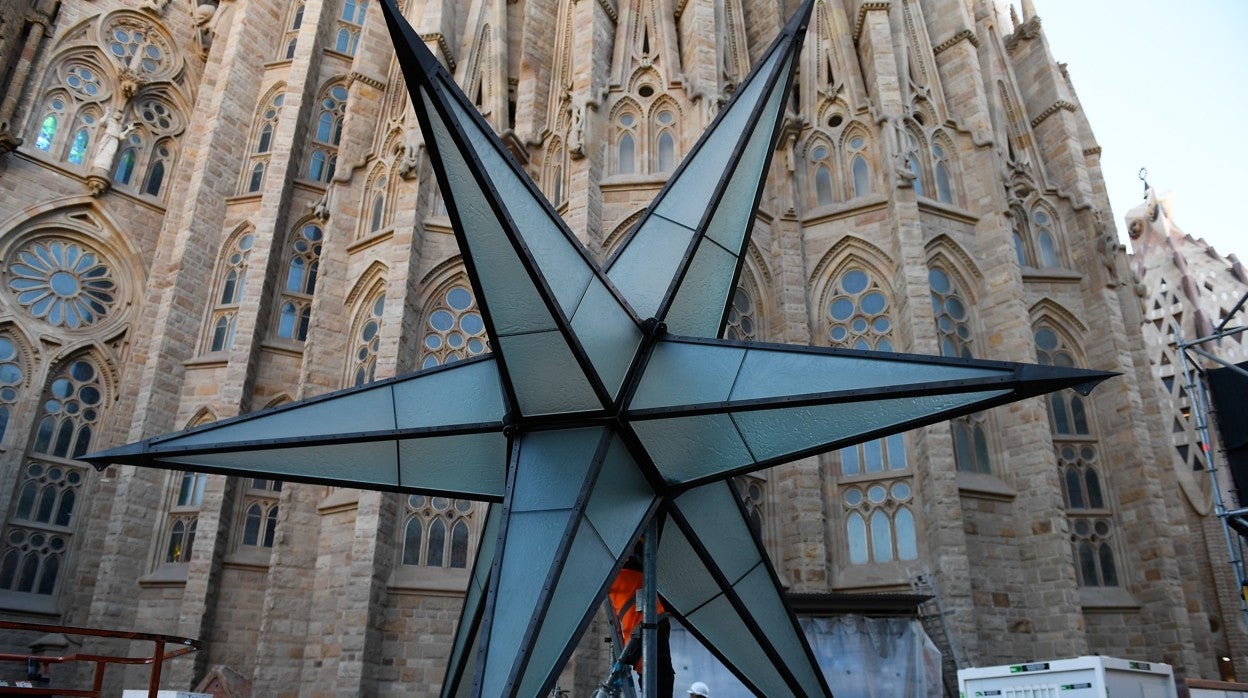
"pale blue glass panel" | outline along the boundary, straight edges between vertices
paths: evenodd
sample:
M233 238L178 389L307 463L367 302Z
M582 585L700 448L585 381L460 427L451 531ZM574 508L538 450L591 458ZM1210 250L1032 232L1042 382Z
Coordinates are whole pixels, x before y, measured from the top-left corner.
M849 514L847 520L847 534L850 564L866 564L869 560L867 549L867 535L865 522L861 514L855 511Z
M477 654L476 650L480 618L476 623L472 621L485 601L487 592L488 576L494 556L502 507L498 505L489 505L471 577L468 584L447 667L447 675L444 681L444 687L449 686L454 680L458 681L454 695L458 698L466 698L470 696ZM453 679L452 674L466 652L468 653L462 671Z
M497 218L484 193L478 185L469 166L451 138L446 125L439 118L429 99L425 96L425 107L430 117L432 139L442 159L451 190L442 192L457 207L469 249L462 252L472 257L495 330L502 335L555 328L555 323Z
M510 159L502 155L495 140L483 132L457 101L451 100L452 110L464 130L470 134L478 157L515 224L517 234L522 238L566 315L570 315L581 297L593 274L590 266L578 252L579 242L573 242L526 185L526 178L518 172Z
M397 461L393 440L345 444L334 444L224 453L202 454L193 456L161 458L161 462L186 465L203 466L229 471L239 475L281 478L285 476L322 478L347 483L379 485L391 487L399 485Z
M576 310L571 323L602 382L613 397L617 396L626 374L642 338L641 332L615 297L600 280L594 278Z
M891 562L893 558L893 541L891 520L886 512L877 508L871 515L870 523L872 544L872 555L875 563Z
M679 612L688 614L722 592L680 529L669 523L663 531L658 550L657 583L659 594Z
M662 300L672 281L693 237L693 230L652 215L645 219L642 227L629 241L613 262L607 273L614 286L632 307L637 315L643 319L654 317Z
M779 655L785 658L787 667L801 685L808 696L816 696L825 694L819 675L820 671L808 657L805 638L796 627L767 568L761 565L752 571L734 587L755 621Z
M737 347L696 344L661 340L655 346L630 405L633 409L642 409L727 401L747 350Z
M579 639L578 628L585 616L598 612L598 595L608 582L617 558L606 548L593 530L583 525L577 532L537 637L531 648L529 662L519 684L518 696L538 696L543 683L561 668L559 661L562 652Z
M734 413L733 418L750 449L758 460L772 459L814 448L818 448L876 430L893 428L912 420L921 420L926 424L946 419L942 414L1010 393L1009 389L970 393L903 398L857 403L847 403L822 406L777 409Z
M721 317L732 289L732 281L736 273L738 257L711 242L704 241L699 247L664 319L670 333L677 335L708 337L717 337L720 332Z
M571 517L571 511L513 513L505 523L506 529L504 547L496 553L502 555L497 592L494 598L492 624L489 629L488 646L480 696L500 696L510 694L505 689L507 679L521 649L521 644L531 623L561 538Z
M895 516L895 521L898 555L899 560L917 560L917 552L915 524L913 515L907 507L900 507Z
M1013 370L1009 368L1000 369L940 364L921 359L907 360L888 354L873 358L791 351L777 351L753 349L748 352L731 396L732 400L749 400L762 398L926 383L930 382L1013 376Z
M633 427L664 479L670 482L684 482L708 473L717 473L754 463L754 459L749 452L728 415L715 414L671 419L635 421Z
M390 384L366 388L313 402L296 404L269 412L258 413L235 422L190 433L152 441L157 448L225 444L277 438L310 437L331 434L368 432L395 429L394 404Z
M728 163L734 149L749 124L749 117L758 100L762 99L766 80L779 63L782 56L782 51L774 51L756 71L748 82L739 87L738 95L696 150L686 161L685 167L671 184L663 197L655 206L655 213L693 228L698 226Z
M794 695L763 651L758 641L727 598L721 596L686 618L688 622L722 653L726 662L734 667L758 689L760 695L770 698L780 698ZM799 660L795 657L786 659Z
M520 435L519 461L512 492L511 511L516 512L542 510L568 509L572 507L584 486L587 473L606 431L602 427L577 429L527 432Z
M409 439L398 442L400 484L403 488L430 491L455 492L467 497L484 497L501 499L504 493L507 452L507 439L501 432ZM394 441L388 441L390 448L394 451Z
M730 490L731 486L725 479L687 491L675 500L675 504L730 583L734 583L762 561L762 553L754 544L750 529L735 498Z
M499 337L499 352L503 357L522 413L528 416L600 409L602 406L561 333L553 331Z
M740 255L752 223L753 204L766 179L764 165L771 148L771 139L778 125L778 118L785 94L783 79L777 81L760 116L758 124L743 151L732 179L725 189L723 197L707 229L707 236L727 249ZM787 74L791 59L787 59L780 69L782 76ZM727 279L726 284L731 284L731 279Z
M497 422L501 420L505 412L497 364L493 358L477 362L460 364L393 384L397 429L432 427L447 425Z
M624 554L638 526L654 499L654 494L649 484L617 435L612 438L606 458L595 482L594 490L587 504L586 515L588 521L617 558Z

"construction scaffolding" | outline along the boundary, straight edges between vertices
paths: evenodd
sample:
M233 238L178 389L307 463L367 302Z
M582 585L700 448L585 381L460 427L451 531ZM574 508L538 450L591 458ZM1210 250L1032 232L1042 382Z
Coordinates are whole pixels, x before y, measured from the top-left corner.
M1248 571L1245 567L1245 550L1248 545L1248 507L1239 506L1238 500L1235 508L1227 508L1223 489L1219 479L1217 463L1209 426L1210 398L1207 382L1207 373L1214 368L1210 362L1248 378L1248 371L1213 354L1204 347L1212 342L1239 335L1248 330L1248 324L1229 325L1236 316L1248 316L1244 311L1248 298L1246 292L1208 336L1187 340L1183 339L1180 327L1176 326L1175 340L1185 384L1201 445L1206 453L1215 511L1222 523L1230 564L1234 571L1239 589L1239 605L1244 622L1248 626ZM1248 498L1248 492L1240 492L1239 497Z

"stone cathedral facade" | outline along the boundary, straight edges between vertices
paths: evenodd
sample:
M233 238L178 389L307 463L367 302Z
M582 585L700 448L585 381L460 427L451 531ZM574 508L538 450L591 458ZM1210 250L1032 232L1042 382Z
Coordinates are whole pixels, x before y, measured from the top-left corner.
M250 696L436 695L484 510L474 502L117 467L94 473L76 455L487 352L485 334L380 14L369 0L7 0L0 12L0 618L169 633L204 639L205 650L166 667L165 686L185 689L210 680ZM789 591L822 597L910 591L913 578L928 575L948 612L949 638L966 666L1096 653L1172 663L1182 675L1218 678L1221 655L1248 678L1248 638L1205 476L1179 460L1142 331L1143 308L1109 213L1096 142L1063 66L1050 53L1036 8L979 0L818 0L785 124L725 333L740 338L1082 366L1122 373L1086 398L1067 391L795 463L737 482ZM405 14L577 234L602 258L611 252L792 12L795 0L406 0ZM584 692L608 667L592 628L562 681ZM31 636L0 636L0 651L23 651ZM145 685L146 671L116 672L114 684Z

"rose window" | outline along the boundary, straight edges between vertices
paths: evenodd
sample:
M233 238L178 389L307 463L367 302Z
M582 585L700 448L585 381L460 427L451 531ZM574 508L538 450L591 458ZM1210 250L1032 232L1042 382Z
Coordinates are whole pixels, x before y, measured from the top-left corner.
M76 243L62 240L35 241L19 251L16 260L9 267L9 286L16 296L16 301L32 315L56 326L77 329L99 322L116 303L116 284L112 277L112 272L97 253Z

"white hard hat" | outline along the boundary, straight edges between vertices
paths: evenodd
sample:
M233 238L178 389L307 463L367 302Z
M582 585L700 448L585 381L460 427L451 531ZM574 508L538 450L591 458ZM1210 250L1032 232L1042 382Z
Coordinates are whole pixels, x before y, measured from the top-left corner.
M692 696L699 696L702 698L709 698L709 687L704 683L699 681L692 684L689 689L689 694Z

